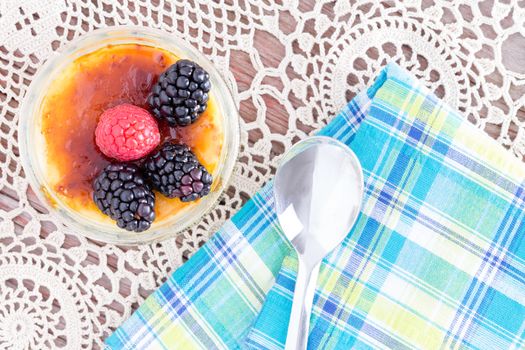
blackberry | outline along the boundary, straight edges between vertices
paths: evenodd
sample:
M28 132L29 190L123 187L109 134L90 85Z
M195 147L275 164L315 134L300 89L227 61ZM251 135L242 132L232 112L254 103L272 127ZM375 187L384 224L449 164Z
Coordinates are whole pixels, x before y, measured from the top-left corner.
M206 110L211 84L209 78L209 74L202 68L194 62L187 60L179 60L162 73L153 88L152 92L148 98L148 103L157 119L166 121L172 126L185 126L195 122L200 115Z
M157 152L149 157L144 164L145 174L156 189L164 195L171 198L178 197L184 202L192 201L202 197L209 193L212 182L212 177L204 167L199 162L196 157L186 145L174 144L167 142Z
M149 186L145 181L139 168L134 164L110 164L100 173L93 183L93 199L99 209L105 214L109 216L116 221L118 226L129 231L141 232L148 229L151 225L155 218L154 206L155 202L155 197Z

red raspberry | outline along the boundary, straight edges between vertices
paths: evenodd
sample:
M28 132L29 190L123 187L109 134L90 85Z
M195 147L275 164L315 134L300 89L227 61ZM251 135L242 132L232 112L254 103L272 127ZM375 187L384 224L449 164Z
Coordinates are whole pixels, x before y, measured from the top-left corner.
M106 110L101 116L95 131L95 135L96 143L100 150L107 156L122 161L127 161L136 160L143 157L152 151L160 142L160 134L157 123L153 116L146 110L130 104L123 104Z

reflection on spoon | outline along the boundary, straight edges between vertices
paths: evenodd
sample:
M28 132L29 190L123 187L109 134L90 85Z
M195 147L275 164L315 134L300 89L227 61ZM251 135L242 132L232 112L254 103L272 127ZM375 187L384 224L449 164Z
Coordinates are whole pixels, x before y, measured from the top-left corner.
M306 349L308 327L316 281L321 260L335 248L346 236L354 224L359 213L363 194L363 176L361 166L355 154L345 145L334 139L320 136L307 139L295 145L284 157L275 177L274 188L277 215L283 231L297 252L299 265L286 344L286 349Z

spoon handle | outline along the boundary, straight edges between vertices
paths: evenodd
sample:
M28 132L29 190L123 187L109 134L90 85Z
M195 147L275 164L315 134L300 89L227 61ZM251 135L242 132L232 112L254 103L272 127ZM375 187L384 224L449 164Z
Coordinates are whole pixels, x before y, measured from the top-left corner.
M285 347L286 350L305 350L307 345L310 317L317 278L319 270L319 263L313 266L309 266L299 257L298 270L294 293L292 306Z

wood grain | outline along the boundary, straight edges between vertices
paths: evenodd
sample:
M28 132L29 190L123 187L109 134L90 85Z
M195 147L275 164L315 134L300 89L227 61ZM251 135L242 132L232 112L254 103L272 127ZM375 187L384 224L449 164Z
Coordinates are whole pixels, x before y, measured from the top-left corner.
M266 66L277 66L285 53L284 48L277 40L266 33L261 32L255 36L255 44L259 52L261 60ZM241 51L233 51L231 55L231 69L238 86L242 89L246 89L250 84L256 73L249 63L249 57ZM278 101L270 97L265 97L265 101L268 108L266 115L266 123L272 132L281 134L285 133L288 127L288 116ZM5 186L0 192L0 209L8 212L19 205L19 199L17 193ZM247 121L253 120L253 116L257 114L257 110L250 100L241 102L240 111L241 117ZM283 32L288 33L293 31L296 24L289 14L281 13L279 26ZM19 234L28 222L30 218L27 212L13 218L15 234ZM46 210L33 191L29 190L27 195L31 206L38 212L45 214ZM44 238L57 229L52 223L46 222L42 227L40 236ZM499 126L493 125L486 128L487 133L495 138L500 134ZM306 10L313 8L316 0L306 0L300 2L301 9ZM276 143L271 150L275 156L284 152L284 145ZM261 137L262 133L252 132L249 135L249 143L253 144ZM113 269L117 268L117 260L110 257L107 264ZM123 283L121 290L123 294L130 294L129 286ZM278 78L273 78L267 82L277 86L282 85ZM330 7L325 7L322 11L330 17L334 16ZM96 265L98 261L96 256L88 256L87 261ZM66 248L78 243L68 238L64 244ZM59 339L57 346L63 347L67 345L65 339ZM519 64L523 64L523 57L516 56L509 59L514 60L520 60ZM313 131L306 126L301 126L306 133ZM509 132L514 135L519 131L514 127ZM525 116L525 108L520 109L521 115ZM142 297L146 297L150 291L146 291ZM109 287L101 282L102 287ZM122 311L115 307L116 312Z

